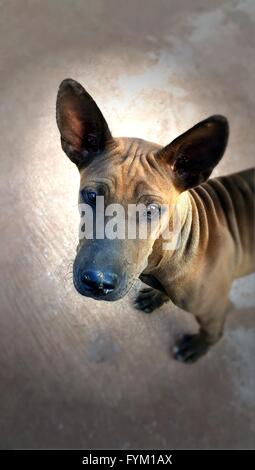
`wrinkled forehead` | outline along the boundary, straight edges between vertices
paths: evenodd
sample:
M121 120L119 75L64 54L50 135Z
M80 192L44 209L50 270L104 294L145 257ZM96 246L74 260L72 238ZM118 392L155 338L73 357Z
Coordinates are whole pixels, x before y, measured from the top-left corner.
M130 200L137 199L144 195L148 195L162 197L170 196L174 189L169 175L166 170L159 162L157 158L157 153L160 148L158 145L138 139L121 138L123 139L115 139L115 147L96 157L90 163L90 164L81 170L81 188L102 183L107 185L112 196L119 200Z

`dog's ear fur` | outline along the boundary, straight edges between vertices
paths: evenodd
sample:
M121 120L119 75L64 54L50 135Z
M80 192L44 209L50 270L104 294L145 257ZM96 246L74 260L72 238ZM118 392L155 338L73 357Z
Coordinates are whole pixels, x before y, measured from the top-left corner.
M229 131L228 122L226 118L219 115L215 115L203 120L186 132L178 137L168 145L158 152L158 158L165 162L170 169L175 184L180 190L184 190L192 188L202 183L207 180L211 173L222 157L227 144Z
M106 121L96 103L80 84L74 80L70 79L66 79L61 82L57 95L56 114L57 124L60 132L62 148L68 156L79 168L92 156L103 151L108 143L112 138Z

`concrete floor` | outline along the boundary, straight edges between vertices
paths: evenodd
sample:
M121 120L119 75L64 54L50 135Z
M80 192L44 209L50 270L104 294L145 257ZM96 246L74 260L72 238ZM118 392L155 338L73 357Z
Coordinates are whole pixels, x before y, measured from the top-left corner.
M222 113L229 117L232 136L225 156L214 174L230 173L254 165L254 24L255 6L253 0L144 0L127 2L122 0L1 0L0 5L0 46L1 168L0 325L0 448L254 448L255 361L254 326L254 276L235 283L231 296L234 305L228 319L224 338L198 364L187 366L174 362L169 352L178 333L192 331L196 327L189 315L168 304L152 317L140 314L131 306L137 285L128 297L114 304L102 303L80 297L74 290L70 273L77 240L78 212L77 208L78 172L61 151L55 120L55 98L59 81L70 76L80 81L94 97L105 114L114 135L133 135L165 144L192 125L211 114Z

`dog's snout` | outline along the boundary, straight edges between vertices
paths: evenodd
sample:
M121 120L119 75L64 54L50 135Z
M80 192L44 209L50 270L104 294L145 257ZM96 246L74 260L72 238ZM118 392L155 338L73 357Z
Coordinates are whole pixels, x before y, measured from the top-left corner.
M81 281L85 288L90 291L94 292L95 294L99 294L106 295L114 291L118 284L118 274L111 272L107 272L88 270L81 273Z
M84 245L80 246L73 265L73 279L74 285L79 294L98 300L114 301L122 298L128 287L128 282L126 268L126 261L120 249L119 240L88 240Z

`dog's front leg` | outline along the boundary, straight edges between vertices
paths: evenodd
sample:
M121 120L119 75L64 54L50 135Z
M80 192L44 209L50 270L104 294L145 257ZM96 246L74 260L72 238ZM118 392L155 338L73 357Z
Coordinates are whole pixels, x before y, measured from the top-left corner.
M164 293L159 291L159 290L149 287L148 288L144 288L140 290L134 302L134 305L137 310L140 310L147 314L151 313L162 305L170 300L168 296Z
M221 309L217 311L217 306L210 312L204 312L199 315L195 315L196 318L200 327L199 332L193 335L183 335L176 344L174 348L174 357L178 360L185 363L193 363L207 352L209 348L221 338L223 331L225 321L228 301L223 307L221 304Z
M141 281L151 287L144 288L139 291L135 300L134 305L136 309L144 312L145 313L151 313L170 300L163 286L154 276L147 274L141 274L140 277Z

